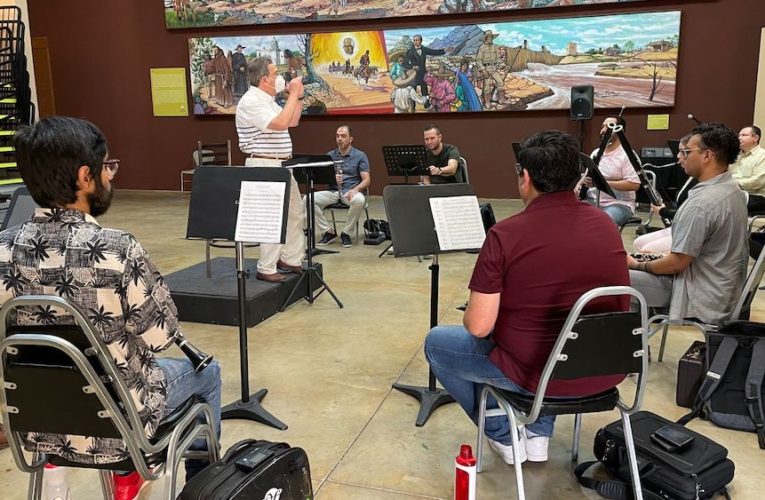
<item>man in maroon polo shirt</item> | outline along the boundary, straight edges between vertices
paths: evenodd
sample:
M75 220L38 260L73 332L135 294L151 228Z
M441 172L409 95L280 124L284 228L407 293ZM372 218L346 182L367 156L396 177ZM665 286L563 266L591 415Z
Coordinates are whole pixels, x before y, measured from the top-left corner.
M480 392L484 383L523 393L532 393L536 390L542 371L571 307L587 291L601 286L630 285L626 257L618 230L609 217L595 207L579 202L572 190L579 178L578 143L572 136L556 131L539 133L523 142L516 167L520 196L526 207L524 211L497 224L490 230L477 261L470 284L471 294L462 326L440 326L430 330L425 343L425 354L438 380L463 408L471 419L477 423ZM521 461L546 462L549 439L553 432L554 416L540 418L521 433ZM599 393L618 384L625 376L609 376L550 382L547 389L547 396L564 398ZM505 416L487 418L485 430L491 447L509 464L513 463L509 422ZM628 309L627 297L609 297L595 303L588 313Z

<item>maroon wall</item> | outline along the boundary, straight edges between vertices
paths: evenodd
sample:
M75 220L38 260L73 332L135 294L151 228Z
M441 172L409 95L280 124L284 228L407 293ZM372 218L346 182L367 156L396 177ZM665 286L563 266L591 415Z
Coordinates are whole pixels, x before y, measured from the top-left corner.
M188 67L187 38L199 36L256 35L291 32L352 30L362 28L385 28L498 21L678 9L683 12L676 106L652 111L671 114L670 131L645 131L646 110L626 111L632 147L659 146L686 133L693 124L685 117L690 111L705 120L725 122L736 129L749 123L753 114L760 32L765 23L765 10L761 0L652 0L627 4L535 10L498 15L458 16L437 16L372 22L304 23L225 29L165 30L162 0L28 0L31 35L48 37L57 113L87 118L100 126L107 136L114 156L123 161L117 186L124 188L157 189L178 189L179 171L189 167L197 138L212 141L230 138L236 143L233 117L152 117L149 67ZM389 181L382 162L381 145L420 142L424 125L433 121L441 126L446 141L457 145L470 164L471 182L482 197L517 197L511 143L542 129L559 129L578 135L579 125L569 120L568 110L550 111L475 113L442 115L329 117L304 117L299 127L292 132L295 151L320 153L334 146L334 130L339 123L349 123L354 129L355 145L369 154L373 173L372 193L379 194ZM586 148L595 147L597 129L605 111L596 111L595 121L586 123ZM235 161L242 162L242 155L237 153Z

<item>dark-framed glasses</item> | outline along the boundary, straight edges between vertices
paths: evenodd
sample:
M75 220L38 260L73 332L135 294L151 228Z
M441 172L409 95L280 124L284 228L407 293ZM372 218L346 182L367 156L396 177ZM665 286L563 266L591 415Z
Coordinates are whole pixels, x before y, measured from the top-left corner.
M113 158L103 162L102 166L108 171L110 178L114 178L116 176L120 163L120 159Z
M679 152L682 157L687 159L691 152L698 151L703 151L709 149L707 148L686 149L684 149L680 148Z
M524 168L520 163L515 163L515 170L518 176L520 177Z

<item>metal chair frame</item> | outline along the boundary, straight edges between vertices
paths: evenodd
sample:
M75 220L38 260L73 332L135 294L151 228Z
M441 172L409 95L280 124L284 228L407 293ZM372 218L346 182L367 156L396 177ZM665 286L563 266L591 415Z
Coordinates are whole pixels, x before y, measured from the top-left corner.
M628 406L620 397L616 404L623 423L635 498L642 500L642 491L638 469L633 436L629 416L640 409L644 396L648 361L646 328L648 324L646 301L642 294L634 288L623 286L597 288L586 292L574 305L567 318L544 368L540 380L531 408L527 414L516 408L507 400L497 388L486 384L482 390L479 411L477 445L477 471L481 473L485 421L486 417L506 415L510 423L512 443L514 456L520 456L520 440L517 432L524 432L522 427L536 421L545 403L544 398L549 383L558 364L568 362L568 355L563 352L566 344L579 338L576 328L578 320L588 317L582 315L584 307L591 301L600 297L627 295L638 301L641 327L633 330L628 334L641 336L641 348L633 353L634 358L641 357L636 389L632 404ZM574 437L572 451L572 462L578 459L579 438L581 427L581 414L575 414ZM521 462L517 460L514 463L518 499L525 499L525 494ZM501 408L486 410L487 400L489 395L493 396ZM576 402L577 398L573 398L562 402Z
M146 435L138 411L126 384L97 331L86 317L75 307L61 297L32 295L11 299L0 310L0 377L4 384L0 394L0 403L7 436L16 465L23 471L30 473L28 496L30 500L40 500L44 467L49 460L48 455L33 451L31 463L25 458L20 433L14 431L12 414L19 414L19 409L8 406L6 392L15 389L15 384L6 383L5 370L8 354L15 354L21 346L37 346L55 349L66 355L74 363L87 384L82 393L95 395L104 409L98 412L98 417L109 419L125 443L127 451L136 471L146 480L157 480L168 470L170 476L166 479L164 499L175 499L175 480L181 458L206 458L212 463L219 459L219 443L212 424L213 416L209 405L201 403L194 404L173 427L172 433L163 436L152 442ZM57 336L35 333L19 333L7 336L10 313L17 308L39 306L60 308L72 315L91 346L83 352L69 341ZM100 477L104 498L110 499L113 495L110 470L100 470ZM207 440L208 452L189 451L189 447L199 437ZM156 466L150 466L146 456L167 452L166 461ZM97 360L106 372L106 377L99 377L87 356ZM115 400L105 385L104 379L111 385L120 401ZM98 468L83 463L81 468ZM203 417L203 423L196 423L197 417Z

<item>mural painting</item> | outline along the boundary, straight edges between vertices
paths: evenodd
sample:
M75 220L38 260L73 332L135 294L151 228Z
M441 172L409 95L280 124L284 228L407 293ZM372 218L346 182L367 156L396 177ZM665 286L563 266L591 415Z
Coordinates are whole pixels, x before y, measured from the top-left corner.
M542 8L600 4L636 2L641 0L163 0L167 28L209 27L311 21L329 21L353 19L377 19L395 17L448 14Z
M233 114L239 98L248 88L246 63L254 57L269 55L285 78L302 77L306 88L304 114L368 114L546 110L569 108L571 86L589 84L594 85L596 107L665 107L674 105L680 32L680 11L500 23L490 23L397 30L326 33L251 37L190 38L190 74L195 114Z

